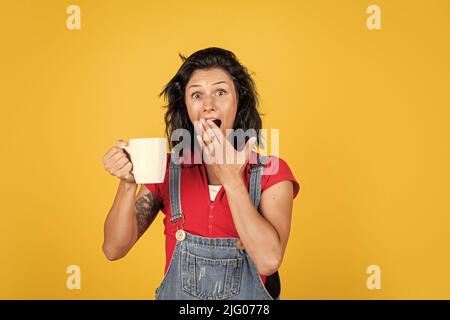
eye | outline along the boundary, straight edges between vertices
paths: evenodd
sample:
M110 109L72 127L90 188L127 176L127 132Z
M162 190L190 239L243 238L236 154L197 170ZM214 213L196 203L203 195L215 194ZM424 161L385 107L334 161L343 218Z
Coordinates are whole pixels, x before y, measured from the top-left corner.
M221 96L222 96L226 94L226 90L220 89L217 91L218 95ZM220 94L218 93L222 93L223 94Z
M200 95L200 93L199 92L195 92L191 94L191 97L195 99L198 99Z

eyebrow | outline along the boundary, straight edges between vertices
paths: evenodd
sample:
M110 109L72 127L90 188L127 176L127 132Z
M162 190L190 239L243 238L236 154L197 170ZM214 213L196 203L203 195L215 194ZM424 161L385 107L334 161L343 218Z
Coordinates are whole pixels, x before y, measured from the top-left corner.
M214 85L222 83L226 83L227 85L227 82L223 80L218 82L211 84ZM197 84L195 85L190 85L188 88L188 89L192 87L200 87L202 86Z

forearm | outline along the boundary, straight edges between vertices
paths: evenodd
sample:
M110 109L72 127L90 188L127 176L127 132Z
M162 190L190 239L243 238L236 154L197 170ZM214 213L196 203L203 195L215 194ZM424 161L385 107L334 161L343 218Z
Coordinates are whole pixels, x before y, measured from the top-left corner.
M262 274L271 274L277 270L281 261L282 255L282 248L278 234L276 230L256 209L241 178L237 177L224 184L224 188L226 193L229 205L236 228L241 240L243 243L247 252L254 262L258 270Z
M104 230L104 239L103 248L105 253L109 252L111 256L122 255L133 244L137 237L136 211L134 208L134 203L137 185L133 183L128 183L122 180L121 180L112 206L105 221Z

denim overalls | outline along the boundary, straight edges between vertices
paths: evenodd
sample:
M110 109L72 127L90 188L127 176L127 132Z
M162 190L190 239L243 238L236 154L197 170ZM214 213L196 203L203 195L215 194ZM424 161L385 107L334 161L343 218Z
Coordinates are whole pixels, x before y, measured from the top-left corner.
M161 284L156 290L156 300L163 300L167 299L176 300L220 300L224 299L239 300L273 300L264 285L256 269L255 265L246 252L239 238L209 238L193 235L183 230L184 215L181 211L180 182L182 166L171 159L169 170L169 180L170 202L172 214L171 223L178 223L176 236L177 240L174 252L169 266ZM249 189L250 196L256 208L259 206L261 190L261 177L266 157L259 155L257 164L251 166Z

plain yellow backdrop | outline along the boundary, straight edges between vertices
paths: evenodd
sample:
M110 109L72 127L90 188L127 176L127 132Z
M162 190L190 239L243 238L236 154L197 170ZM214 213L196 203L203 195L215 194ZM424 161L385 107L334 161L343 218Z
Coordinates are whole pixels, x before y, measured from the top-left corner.
M179 52L188 55L202 48L217 46L232 50L253 74L260 95L264 129L280 128L280 156L287 161L301 185L300 195L295 199L290 241L281 270L283 299L450 299L450 207L449 203L450 81L450 1L375 1L381 9L381 30L368 30L366 25L368 1L123 1L43 1L0 1L0 70L1 146L0 299L151 299L163 276L164 258L162 214L125 258L114 262L107 261L102 252L103 224L119 183L103 169L102 156L119 138L164 137L164 101L157 95L180 67ZM71 3L81 7L81 30L66 29L67 8ZM81 290L67 290L66 267L79 264L81 271ZM368 265L378 265L381 269L381 290L369 290L366 285Z

